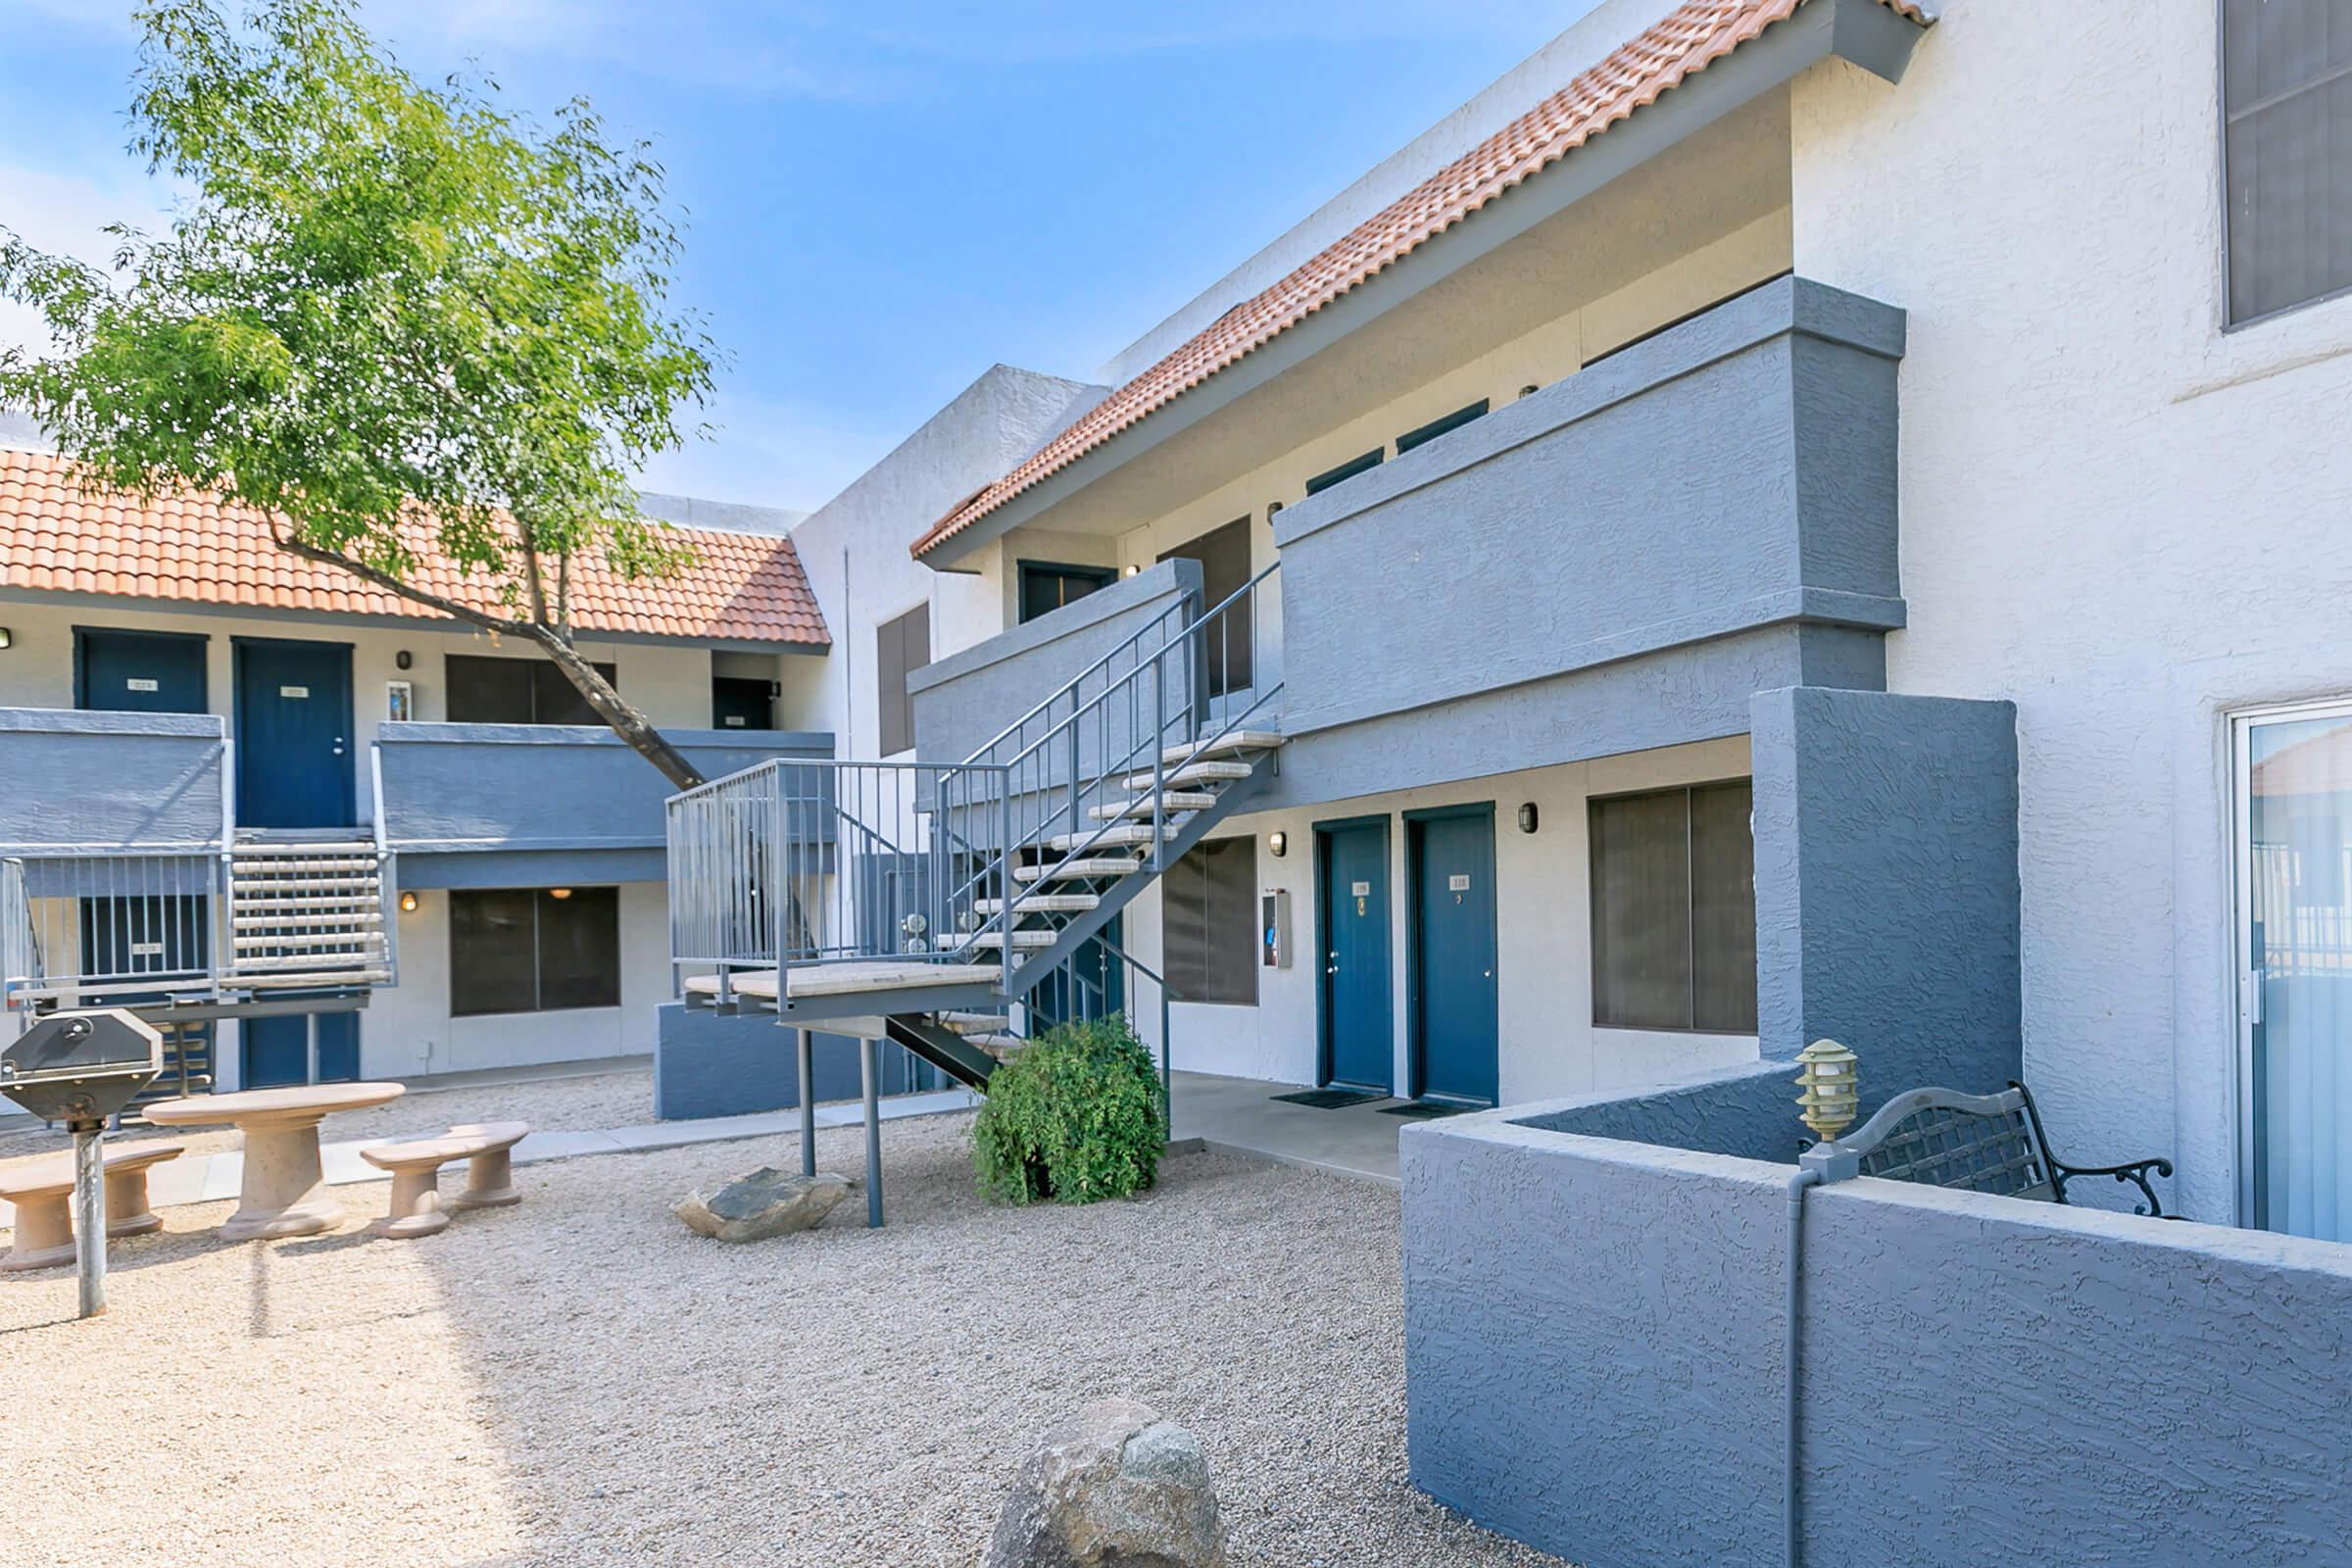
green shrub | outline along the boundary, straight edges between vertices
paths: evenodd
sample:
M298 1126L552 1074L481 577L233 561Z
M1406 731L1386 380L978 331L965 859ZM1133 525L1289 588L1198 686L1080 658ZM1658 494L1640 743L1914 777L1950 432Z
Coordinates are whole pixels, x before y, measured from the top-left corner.
M1121 1014L1106 1018L1058 1024L992 1073L971 1136L980 1190L994 1200L1022 1205L1047 1199L1077 1204L1130 1195L1152 1187L1166 1140L1157 1074L1150 1053Z

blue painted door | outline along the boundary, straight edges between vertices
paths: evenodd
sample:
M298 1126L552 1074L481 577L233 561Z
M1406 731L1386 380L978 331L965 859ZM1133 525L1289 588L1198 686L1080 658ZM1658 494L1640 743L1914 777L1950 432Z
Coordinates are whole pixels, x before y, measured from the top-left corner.
M206 640L202 636L83 628L76 631L76 706L83 710L194 713L207 712Z
M347 1010L302 1014L280 1014L246 1018L239 1023L242 1046L242 1088L253 1089L305 1084L310 1079L311 1032L317 1027L318 1082L353 1081L359 1077L359 1012Z
M1328 1082L1388 1093L1393 1087L1393 1033L1386 825L1377 822L1323 830L1319 836L1324 880L1319 899L1324 945L1321 1006Z
M1413 1035L1415 1091L1422 1096L1488 1103L1496 1101L1498 1077L1494 813L1491 804L1471 811L1417 818L1408 823L1414 944Z
M237 682L236 732L238 821L242 827L304 828L352 826L355 819L352 729L351 653L349 645L323 642L240 639L236 646Z

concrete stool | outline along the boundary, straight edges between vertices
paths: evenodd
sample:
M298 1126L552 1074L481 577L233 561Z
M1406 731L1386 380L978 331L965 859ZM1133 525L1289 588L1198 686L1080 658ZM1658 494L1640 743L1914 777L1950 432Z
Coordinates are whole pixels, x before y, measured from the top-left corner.
M483 1124L463 1124L450 1128L449 1139L468 1144L468 1179L465 1189L449 1200L454 1208L468 1209L513 1205L521 1202L521 1194L513 1186L511 1150L531 1130L526 1122L509 1121Z
M76 1253L71 1214L74 1174L72 1153L63 1152L0 1167L0 1197L16 1205L12 1247L0 1260L0 1271L20 1271L74 1263ZM108 1236L117 1238L150 1234L161 1229L164 1221L148 1206L147 1174L152 1165L180 1155L184 1145L149 1142L102 1147Z
M370 1146L360 1151L362 1159L393 1174L393 1187L387 1215L367 1227L370 1235L414 1239L445 1229L450 1220L438 1190L439 1166L460 1157L470 1160L466 1191L450 1200L447 1208L503 1206L520 1201L520 1195L512 1187L510 1151L530 1130L524 1122L463 1125L437 1137Z

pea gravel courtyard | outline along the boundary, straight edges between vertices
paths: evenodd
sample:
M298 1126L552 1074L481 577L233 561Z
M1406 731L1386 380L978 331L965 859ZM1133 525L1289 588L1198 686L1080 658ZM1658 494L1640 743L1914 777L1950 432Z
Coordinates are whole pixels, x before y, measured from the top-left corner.
M816 1232L738 1249L691 1237L666 1208L690 1185L799 1156L793 1137L522 1167L522 1206L469 1215L420 1243L376 1242L358 1229L385 1203L382 1184L336 1188L351 1213L338 1233L227 1247L210 1237L230 1204L167 1209L164 1234L116 1244L110 1317L76 1325L71 1270L0 1280L0 1333L13 1434L0 1524L12 1567L408 1565L953 1565L974 1562L1012 1470L1043 1428L1080 1401L1114 1393L1139 1397L1200 1433L1213 1465L1238 1565L1500 1565L1555 1561L1468 1526L1405 1487L1396 1196L1379 1188L1205 1153L1170 1157L1158 1190L1136 1201L1018 1210L987 1206L972 1193L965 1115L894 1123L885 1130L891 1225L868 1233L857 1193ZM820 1133L820 1164L855 1174L861 1131Z

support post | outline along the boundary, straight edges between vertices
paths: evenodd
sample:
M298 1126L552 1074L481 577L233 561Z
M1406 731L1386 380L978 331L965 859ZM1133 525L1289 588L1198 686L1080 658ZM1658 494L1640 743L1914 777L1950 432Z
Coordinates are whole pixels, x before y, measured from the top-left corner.
M74 1125L74 1208L79 1318L88 1319L107 1312L106 1286L107 1218L105 1209L102 1144L103 1123L93 1121Z
M883 1223L883 1204L878 1092L878 1041L869 1038L860 1040L861 1072L865 1121L865 1172L869 1228L880 1228Z
M813 1177L816 1172L814 1146L815 1118L813 1099L812 1037L807 1027L795 1030L797 1051L802 1170L804 1177Z

